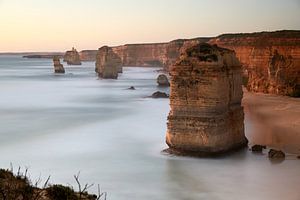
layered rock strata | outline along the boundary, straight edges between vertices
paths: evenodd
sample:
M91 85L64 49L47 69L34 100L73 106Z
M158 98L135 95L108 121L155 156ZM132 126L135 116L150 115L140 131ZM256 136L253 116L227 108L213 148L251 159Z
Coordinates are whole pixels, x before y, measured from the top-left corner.
M244 133L244 113L241 104L241 100L243 95L242 88L242 73L241 66L233 51L204 43L185 49L182 54L170 71L171 79L171 85L170 102L171 110L168 117L168 128L166 137L166 141L171 150L184 153L202 155L212 155L221 153L244 146L247 142Z
M62 61L67 62L68 65L79 65L83 64L81 62L80 56L76 49L73 47L71 51L67 51L64 56L64 60Z
M55 56L53 57L54 71L56 73L65 73L65 70L63 66L60 62L60 58L59 56Z
M257 92L261 92L281 95L300 96L300 31L277 31L273 32L267 32L240 34L226 34L211 38L197 38L188 40L184 39L175 40L168 43L144 44L130 44L116 47L112 47L113 51L120 57L124 66L155 66L162 67L168 72L171 65L172 66L179 57L181 51L194 44L198 44L202 42L207 42L211 44L216 44L221 47L227 48L235 51L238 58L242 64L245 83L249 91Z
M117 79L118 77L118 73L121 71L122 67L122 63L121 59L117 54L113 52L112 48L106 46L102 46L104 47L99 48L96 58L96 69L95 69L99 76L100 77L106 79Z
M243 66L245 76L248 78L247 87L249 91L294 96L300 96L300 31L278 31L274 32L266 32L247 34L226 34L210 40L210 43L234 50L236 54Z

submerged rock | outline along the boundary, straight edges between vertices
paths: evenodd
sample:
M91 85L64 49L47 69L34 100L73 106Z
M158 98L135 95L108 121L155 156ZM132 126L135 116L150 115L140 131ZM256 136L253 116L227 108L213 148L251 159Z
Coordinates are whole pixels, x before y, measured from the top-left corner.
M154 93L150 96L153 98L169 98L169 95L163 92L158 91Z
M252 152L262 152L264 148L265 150L266 148L266 146L260 145L255 145L251 147Z
M268 154L268 157L272 159L278 159L276 158L280 159L285 158L285 153L279 150L271 149L270 150Z
M60 60L59 56L55 56L53 57L54 69L55 73L65 73L65 70L63 66L60 62Z
M213 155L222 153L243 147L248 143L244 133L244 114L241 102L243 94L242 87L242 75L241 66L233 51L204 43L202 43L188 48L185 50L170 71L171 79L171 87L170 102L171 110L168 117L166 140L168 146L176 151L200 156L205 155Z
M169 80L168 79L166 75L162 74L160 74L157 78L157 84L160 86L166 87L170 86Z
M136 87L132 86L127 89L129 90L135 90L135 88Z
M80 56L76 49L73 47L71 51L67 51L64 56L64 62L67 62L68 65L79 65L83 64L81 62Z
M113 49L107 46L102 46L104 47L99 48L96 59L96 66L95 71L98 73L99 77L106 79L117 79L118 77L118 73L122 70L120 70L122 67L122 62L120 57L111 50Z

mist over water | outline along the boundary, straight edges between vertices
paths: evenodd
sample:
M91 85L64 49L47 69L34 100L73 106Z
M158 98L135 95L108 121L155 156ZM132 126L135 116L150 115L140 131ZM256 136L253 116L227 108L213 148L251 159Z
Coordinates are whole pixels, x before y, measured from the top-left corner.
M158 90L169 92L156 86L157 68L142 68L126 67L118 80L101 80L95 75L93 62L87 62L80 66L70 67L65 64L66 74L57 76L53 72L52 61L45 59L24 59L19 56L0 56L0 168L8 168L11 162L15 166L27 166L33 179L37 179L40 175L44 178L51 174L51 183L71 184L76 185L72 176L81 170L81 179L83 183L99 183L104 191L108 191L108 200L144 199L159 200L173 199L178 200L221 199L230 200L237 199L250 200L257 199L273 199L300 200L300 161L290 157L280 163L272 163L268 160L266 155L254 155L246 149L225 157L210 159L202 159L175 157L163 155L159 152L167 147L165 143L166 122L169 109L169 100L145 98ZM246 122L246 130L251 130L250 122ZM125 90L131 86L135 86L136 90ZM96 187L90 192L96 192Z

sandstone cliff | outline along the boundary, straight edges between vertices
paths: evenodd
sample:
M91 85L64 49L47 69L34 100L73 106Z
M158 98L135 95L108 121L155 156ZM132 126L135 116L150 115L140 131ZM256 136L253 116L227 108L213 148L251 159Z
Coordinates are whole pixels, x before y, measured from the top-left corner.
M83 61L96 61L97 50L83 50L79 52L80 60Z
M179 152L197 154L216 154L228 151L243 146L247 143L244 133L244 113L241 104L242 94L242 73L241 66L233 51L202 43L186 49L174 65L170 70L171 80L170 104L171 108L168 119L168 129L166 139L167 143L171 149Z
M146 66L163 67L166 69L174 63L178 58L180 54L180 49L183 47L189 46L192 44L196 44L202 42L207 42L209 38L196 38L198 39L187 40L181 39L172 41L167 43L131 44L124 45L122 46L112 47L113 51L120 57L124 66Z
M192 45L198 44L202 42L207 42L211 44L216 44L222 47L234 50L243 67L243 72L246 82L248 90L255 92L262 92L283 95L300 96L300 31L278 31L274 32L268 32L237 34L226 34L211 38L197 38L188 40L184 39L175 40L168 43L144 44L130 44L111 48L121 59L123 66L155 66L162 67L169 72L169 67L173 65L178 58L181 51Z
M248 90L255 92L260 92L284 95L296 96L300 96L300 31L279 31L275 32L267 32L247 34L228 34L222 35L214 39L210 40L210 43L216 44L220 46L234 50L236 54L243 66L245 74L248 78L248 82L247 86Z
M67 62L68 65L81 65L81 62L79 54L75 48L73 47L71 51L67 51L64 56L64 60L62 61Z
M102 46L104 47L99 48L96 58L96 67L95 71L98 73L99 77L107 79L117 79L118 77L118 73L122 71L122 64L121 59L117 54L113 52L112 48L106 46Z

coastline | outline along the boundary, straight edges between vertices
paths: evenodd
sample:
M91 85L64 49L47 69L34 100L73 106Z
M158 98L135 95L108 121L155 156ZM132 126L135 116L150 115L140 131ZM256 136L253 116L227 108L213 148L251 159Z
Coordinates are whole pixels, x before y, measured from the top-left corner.
M300 140L300 99L291 97L283 96L279 96L267 94L257 93L252 93L244 90L244 95L242 104L244 105L246 135L252 145L255 144L266 145L266 146L284 150L289 153L294 153L298 155L300 154L300 146L299 148Z

